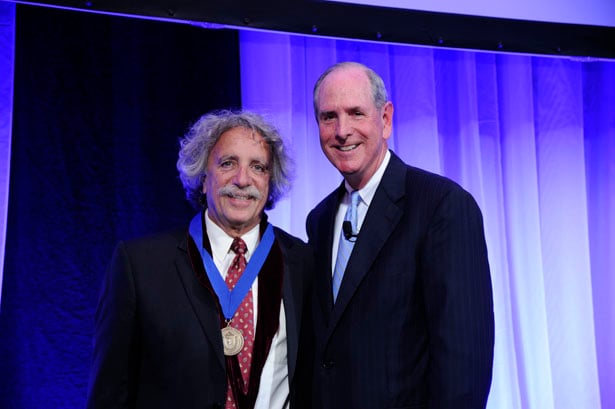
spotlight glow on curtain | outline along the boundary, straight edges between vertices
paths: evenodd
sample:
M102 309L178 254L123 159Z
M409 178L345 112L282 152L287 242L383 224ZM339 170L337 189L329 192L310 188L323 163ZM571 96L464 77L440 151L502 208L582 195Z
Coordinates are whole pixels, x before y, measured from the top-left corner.
M615 306L611 301L615 296L615 239L615 61L584 62L565 59L474 52L369 43L247 31L241 31L241 72L243 108L257 110L272 119L290 142L296 162L296 178L291 195L269 214L274 223L305 239L304 221L308 211L342 180L321 152L312 107L312 86L321 72L336 61L355 60L369 65L383 76L395 108L393 135L389 147L410 164L448 176L473 193L483 211L492 272L496 320L496 354L489 408L592 409L615 408Z
M8 204L11 142L13 85L15 30L15 3L0 2L0 306L1 304L4 258Z

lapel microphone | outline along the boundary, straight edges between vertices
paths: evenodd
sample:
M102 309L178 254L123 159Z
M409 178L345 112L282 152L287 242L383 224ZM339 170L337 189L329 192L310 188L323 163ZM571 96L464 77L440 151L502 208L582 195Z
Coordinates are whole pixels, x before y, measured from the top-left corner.
M356 241L356 236L357 238L358 234L353 234L352 230L352 226L351 222L347 220L343 222L342 227L343 233L346 240L352 241Z

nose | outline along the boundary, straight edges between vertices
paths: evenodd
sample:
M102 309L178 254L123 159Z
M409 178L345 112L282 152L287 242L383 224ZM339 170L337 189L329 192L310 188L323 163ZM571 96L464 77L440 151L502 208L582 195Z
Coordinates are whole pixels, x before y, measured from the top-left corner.
M236 186L240 187L244 187L250 185L251 183L251 179L249 171L249 168L245 166L238 166L236 172L233 177L233 182Z
M345 139L352 134L352 127L349 120L346 116L342 115L341 115L337 118L336 125L336 136L341 139Z

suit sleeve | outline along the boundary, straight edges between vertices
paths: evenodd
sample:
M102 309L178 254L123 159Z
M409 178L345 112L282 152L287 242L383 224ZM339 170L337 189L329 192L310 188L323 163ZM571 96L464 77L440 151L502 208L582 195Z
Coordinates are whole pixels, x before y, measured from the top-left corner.
M494 327L492 289L481 213L474 199L460 187L450 191L439 204L429 224L427 238L421 253L421 262L429 336L430 365L428 378L430 395L434 408L467 409L485 408L491 383L494 339Z
M124 244L118 243L103 282L95 317L95 330L93 360L90 377L87 409L104 409L108 408L121 409L135 407L136 384L136 377L138 365L136 317L136 291L129 257Z

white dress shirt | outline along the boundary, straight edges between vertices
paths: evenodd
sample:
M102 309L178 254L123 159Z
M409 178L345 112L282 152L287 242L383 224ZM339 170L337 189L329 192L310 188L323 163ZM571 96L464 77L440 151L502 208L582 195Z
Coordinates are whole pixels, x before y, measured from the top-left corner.
M262 370L259 388L255 404L255 409L289 409L288 401L289 391L287 356L287 340L283 300L280 307L279 328L273 338L269 353ZM209 218L208 212L206 211L205 224L212 250L212 258L223 279L225 279L229 267L236 255L230 248L234 238L227 234ZM248 247L244 257L248 263L260 240L259 233L259 224L241 237ZM258 276L251 286L254 306L254 324L256 331L258 304Z

